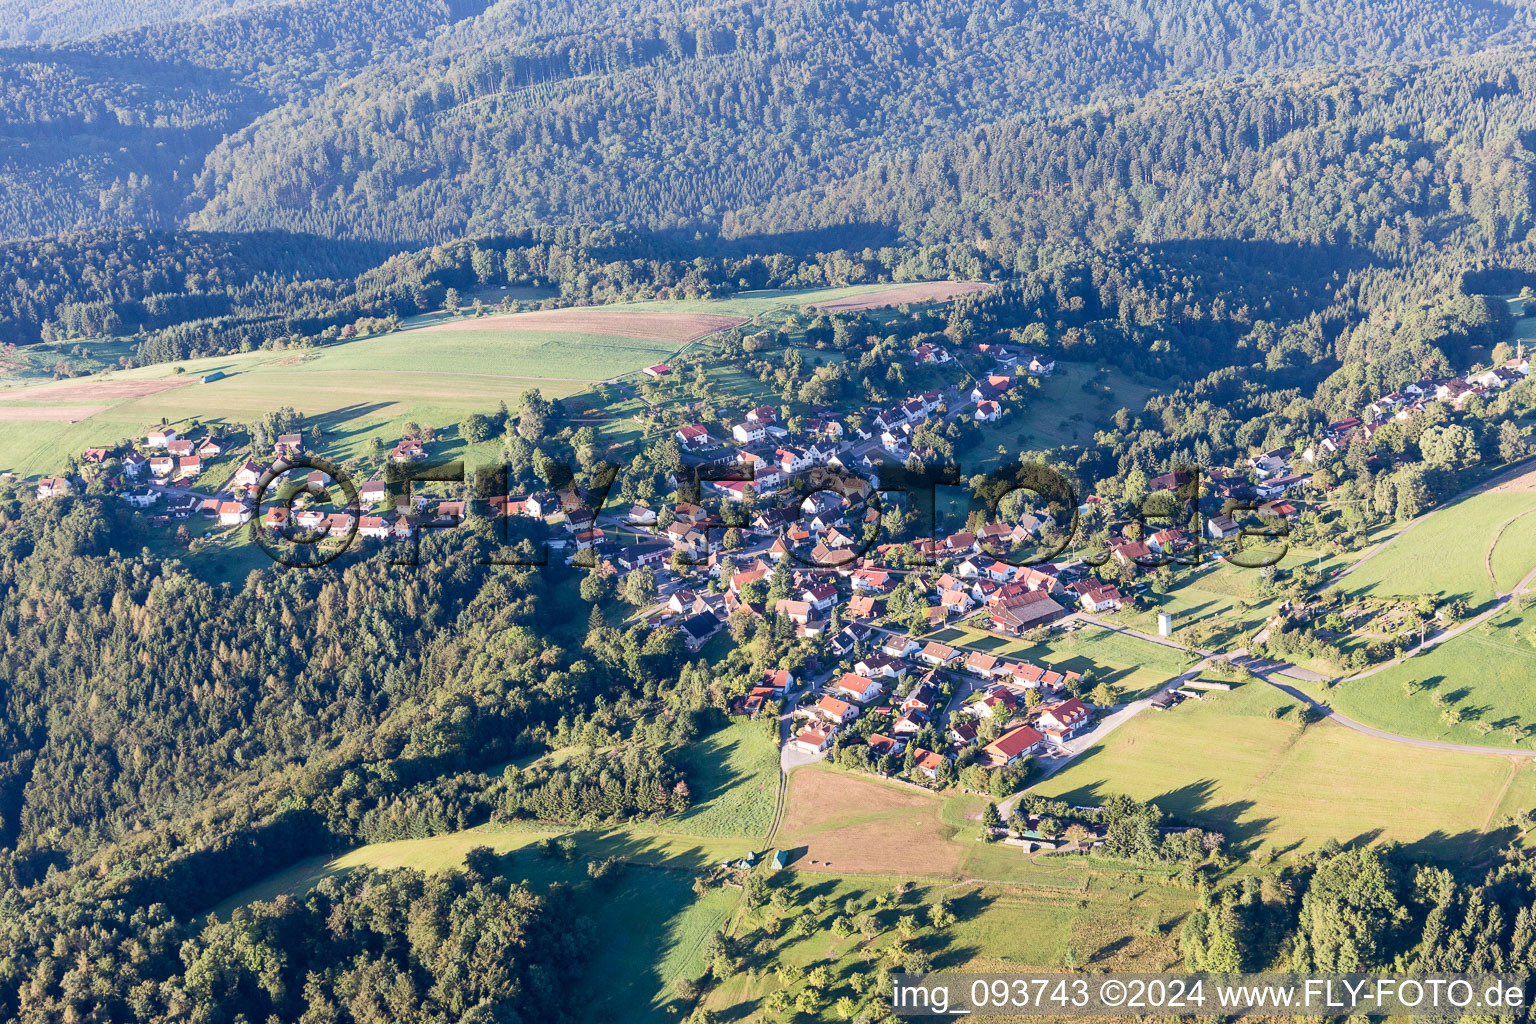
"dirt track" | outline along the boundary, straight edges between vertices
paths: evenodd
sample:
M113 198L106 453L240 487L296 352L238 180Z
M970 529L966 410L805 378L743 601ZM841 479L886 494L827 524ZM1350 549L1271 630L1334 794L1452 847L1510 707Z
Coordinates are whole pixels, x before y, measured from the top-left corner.
M421 328L421 332L504 330L550 331L609 335L683 343L747 322L745 318L703 313L621 311L595 308L571 308L521 313L487 315L477 319L456 319Z

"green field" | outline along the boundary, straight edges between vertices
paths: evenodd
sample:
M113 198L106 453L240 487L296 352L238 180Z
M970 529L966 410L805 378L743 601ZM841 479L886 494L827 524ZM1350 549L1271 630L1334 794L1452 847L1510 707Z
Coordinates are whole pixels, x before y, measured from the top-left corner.
M1506 523L1536 509L1536 492L1494 489L1463 498L1430 515L1384 545L1381 550L1340 581L1343 589L1353 597L1411 596L1431 592L1445 599L1463 597L1475 608L1487 605L1495 596L1495 580L1488 570L1489 551L1495 550L1494 573L1506 586L1536 565L1536 542L1522 521L1501 534Z
M61 453L140 436L149 425L195 418L207 423L246 423L282 406L294 407L330 435L324 454L344 458L360 456L375 435L393 444L407 419L440 428L452 426L470 412L493 413L501 401L514 409L525 391L536 386L548 397L563 397L585 389L592 382L623 374L669 356L678 345L662 340L544 331L489 331L469 329L423 333L412 330L315 349L249 353L152 366L75 380L70 393L60 393L57 385L0 392L8 407L19 401L21 409L106 406L73 424L63 420L5 420L0 435L0 469L31 475L57 471ZM90 385L138 381L191 382L141 397L91 396ZM228 376L203 385L194 379L216 369Z
M765 838L774 817L779 779L779 748L760 723L738 718L725 728L709 734L688 751L687 773L694 803L687 812L664 823L667 833L713 837Z
M1188 702L1169 712L1144 712L1031 791L1081 804L1094 804L1113 792L1154 801L1177 819L1225 832L1239 848L1313 849L1332 837L1342 842L1396 840L1431 858L1465 862L1491 853L1505 839L1487 835L1511 811L1536 807L1536 774L1530 761L1414 748L1358 734L1326 721L1305 727L1269 717L1270 708L1290 709L1297 701L1270 686L1249 683L1201 702Z
M1346 717L1398 734L1470 745L1532 749L1530 740L1518 741L1507 729L1520 725L1536 734L1536 648L1531 641L1536 615L1509 609L1464 634L1371 676L1339 683L1320 697ZM1462 719L1454 724L1446 721L1434 698L1438 695L1462 712ZM1409 697L1406 686L1412 680L1419 690Z

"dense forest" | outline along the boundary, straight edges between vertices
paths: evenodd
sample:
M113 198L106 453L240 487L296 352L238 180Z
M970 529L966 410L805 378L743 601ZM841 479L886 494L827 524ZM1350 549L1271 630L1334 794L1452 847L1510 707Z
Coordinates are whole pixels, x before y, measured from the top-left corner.
M1438 210L1522 224L1512 197L1479 197L1479 166L1520 160L1522 53L1494 48L1531 42L1527 5L1495 0L1363 2L1298 5L1210 0L1150 3L993 0L963 9L927 0L893 9L867 2L673 5L665 13L631 0L545 0L534 5L455 0L402 7L373 0L265 4L174 22L145 9L138 27L96 17L93 4L58 2L49 13L92 29L30 32L50 41L0 52L0 130L13 143L1 165L0 238L110 226L266 230L420 243L553 224L617 224L738 236L834 229L843 243L904 236L948 240L1025 231L1101 238L1176 238L1191 234L1372 241L1379 226L1404 214L1430 222ZM1278 181L1320 196L1296 211ZM1362 180L1383 193L1358 224Z

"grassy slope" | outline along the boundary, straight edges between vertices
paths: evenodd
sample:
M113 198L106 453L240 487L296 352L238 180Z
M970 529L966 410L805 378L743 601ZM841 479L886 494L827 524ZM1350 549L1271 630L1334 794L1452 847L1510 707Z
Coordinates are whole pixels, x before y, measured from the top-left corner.
M767 835L775 811L779 772L779 749L760 724L740 719L702 739L690 753L688 773L695 803L684 815L666 821L666 833L710 837L736 837L759 838Z
M1487 555L1503 525L1518 515L1536 509L1536 493L1486 491L1446 507L1397 538L1343 580L1343 587L1354 597L1412 595L1428 591L1446 598L1461 596L1477 607L1493 600L1495 586L1487 571ZM1516 523L1506 534L1512 546L1495 566L1504 565L1506 578L1514 565L1524 561L1536 548L1530 540L1521 537L1523 523Z
M1526 638L1536 623L1536 616L1509 609L1471 631L1435 647L1428 652L1366 678L1340 683L1322 697L1345 716L1397 734L1483 746L1512 747L1518 744L1503 729L1514 723L1536 730L1536 650ZM1448 726L1432 698L1438 693L1464 712L1463 722ZM1411 679L1422 689L1408 697L1405 684ZM1477 727L1484 721L1496 731L1484 734ZM1530 741L1518 745L1530 750Z
M1269 708L1295 703L1275 689L1253 682L1203 703L1190 703L1168 713L1147 712L1118 729L1108 740L1035 788L1036 793L1090 804L1115 791L1156 801L1177 818L1225 831L1245 847L1314 848L1327 839L1394 839L1421 847L1414 852L1461 861L1493 847L1480 836L1507 812L1510 801L1536 802L1536 774L1526 761L1516 765L1503 758L1414 749L1357 734L1326 722L1302 729L1268 717Z

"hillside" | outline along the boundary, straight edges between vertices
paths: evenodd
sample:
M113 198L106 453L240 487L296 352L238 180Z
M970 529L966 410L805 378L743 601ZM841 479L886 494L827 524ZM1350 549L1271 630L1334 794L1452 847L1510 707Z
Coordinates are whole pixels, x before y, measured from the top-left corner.
M1396 195L1394 153L1437 160L1433 124L1440 114L1474 102L1491 138L1450 141L1492 151L1472 159L1519 160L1521 73L1530 78L1517 49L1465 70L1456 61L1533 39L1527 5L1486 0L1247 4L1228 0L1011 4L993 0L964 10L928 0L892 10L865 0L826 5L784 0L760 7L698 2L662 11L627 0L549 0L529 5L452 0L403 7L374 0L264 5L178 22L152 7L131 24L100 18L91 36L0 52L4 133L19 144L1 164L0 238L117 226L289 231L413 243L548 224L610 223L733 236L828 228L861 244L906 235L939 241L1007 232L1045 214L1045 234L1126 238L1128 213L1142 213L1139 237L1179 237L1188 230L1278 239L1339 234L1342 225L1257 188L1258 209L1238 209L1259 167L1316 173L1323 194L1370 179L1388 191L1384 216L1414 213L1434 195ZM1436 72L1340 70L1392 61L1450 61L1450 71ZM93 8L82 4L53 13L81 24ZM1346 170L1335 165L1362 150L1367 160ZM1379 222L1342 232L1369 239Z

